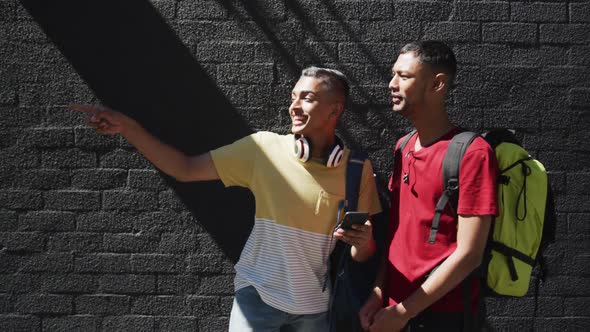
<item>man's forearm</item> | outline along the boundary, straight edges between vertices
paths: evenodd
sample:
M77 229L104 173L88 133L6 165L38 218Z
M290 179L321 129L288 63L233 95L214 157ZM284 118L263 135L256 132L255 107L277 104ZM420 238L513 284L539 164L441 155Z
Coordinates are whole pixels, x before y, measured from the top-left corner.
M468 253L461 253L455 252L444 261L430 276L422 285L422 286L400 304L407 312L409 318L414 317L437 301L456 287L476 268L481 264L481 257L476 254Z
M88 123L91 127L96 128L97 133L110 135L119 134L126 138L128 142L134 146L140 153L157 167L165 173L181 181L192 181L213 180L220 179L212 159L210 153L202 154L198 156L187 156L180 151L169 145L165 144L142 127L138 122L122 113L103 106L84 105L72 104L67 107L73 110L83 112L89 114Z
M417 290L400 304L401 310L406 310L409 317L413 317L434 303L460 284L471 272L481 264L486 241L491 222L491 216L474 216L460 215L458 218L457 247L453 253L445 260L441 264Z
M120 134L141 153L146 158L151 162L159 169L165 173L181 181L188 181L189 175L189 157L176 149L162 142L146 130L139 124L135 121L130 119L125 130Z
M381 258L379 267L377 275L375 279L374 286L375 287L380 288L378 289L383 290L385 286L386 272L387 265L388 261L388 258L386 252L385 252Z

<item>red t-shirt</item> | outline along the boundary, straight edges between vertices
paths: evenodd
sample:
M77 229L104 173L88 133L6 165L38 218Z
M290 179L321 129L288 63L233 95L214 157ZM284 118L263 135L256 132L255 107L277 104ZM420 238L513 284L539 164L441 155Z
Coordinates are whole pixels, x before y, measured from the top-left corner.
M418 135L414 135L408 142L401 154L401 167L397 167L390 180L390 187L392 194L389 237L389 260L387 268L386 294L390 305L394 305L404 300L420 287L425 280L427 274L453 253L457 245L457 221L448 204L441 217L435 244L428 243L436 204L443 192L442 175L442 162L451 138L458 133L460 129L455 129L434 143L415 152L414 147ZM497 160L492 149L483 138L477 137L468 148L461 163L459 174L459 198L457 212L461 215L497 215L496 180L498 171ZM439 311L464 311L461 284L432 305L428 310ZM479 284L475 279L472 285L472 309L478 308Z

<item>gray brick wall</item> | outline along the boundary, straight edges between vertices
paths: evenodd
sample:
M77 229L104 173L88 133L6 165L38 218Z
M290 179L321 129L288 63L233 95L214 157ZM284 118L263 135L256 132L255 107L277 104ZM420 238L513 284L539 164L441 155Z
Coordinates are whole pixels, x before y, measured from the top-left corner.
M233 1L153 0L153 6L253 130L288 131L288 93L297 76L294 66L329 65L342 69L352 80L353 107L346 112L340 131L350 146L364 148L371 154L382 188L391 166L391 146L408 128L408 122L391 114L386 88L392 63L401 44L418 39L441 39L451 44L459 60L458 86L449 103L452 118L477 131L492 127L514 127L528 149L546 165L556 194L559 217L557 240L548 253L549 278L541 284L537 299L532 291L523 299L489 299L488 308L489 321L500 330L573 331L590 330L590 153L587 130L590 123L590 3L586 1L493 1L273 0ZM82 117L64 108L69 103L99 103L96 92L82 79L21 3L15 0L0 0L0 331L225 331L232 299L232 267L210 235L155 170L119 137L101 137L83 125ZM41 6L33 0L22 0L23 5Z

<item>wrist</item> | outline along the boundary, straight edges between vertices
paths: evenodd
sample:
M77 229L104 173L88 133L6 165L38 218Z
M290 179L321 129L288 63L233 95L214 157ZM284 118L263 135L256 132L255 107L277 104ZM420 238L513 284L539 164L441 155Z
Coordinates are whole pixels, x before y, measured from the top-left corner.
M405 320L409 320L417 315L418 314L414 312L403 303L405 302L401 302L396 305L396 310Z
M355 245L351 246L351 256L354 261L359 262L363 262L373 255L376 249L376 248L375 244L373 240L369 240L371 241L368 241L362 245Z
M140 127L140 125L133 119L129 117L123 115L123 118L121 122L122 124L121 132L120 134L124 137L128 138L126 137L133 135L133 133L137 132Z
M359 252L362 252L370 256L374 253L376 249L376 245L375 242L372 237L370 239L359 246L355 246Z

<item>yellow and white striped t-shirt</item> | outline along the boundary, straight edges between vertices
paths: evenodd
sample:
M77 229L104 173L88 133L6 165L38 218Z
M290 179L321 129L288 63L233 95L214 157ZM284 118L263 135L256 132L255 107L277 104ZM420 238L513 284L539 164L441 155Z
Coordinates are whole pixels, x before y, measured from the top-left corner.
M254 194L256 205L255 225L236 265L235 291L247 286L254 286L264 302L273 307L292 314L312 314L328 311L329 292L322 292L323 276L327 269L326 261L335 243L330 241L336 222L338 203L345 198L345 178L346 162L350 153L347 148L344 153L343 161L338 167L328 168L319 161L300 162L293 154L294 135L280 135L268 132L259 132L210 152L219 176L226 186L240 186L249 188ZM368 211L371 215L381 212L371 163L367 160L364 166L361 182L358 206L358 211Z

